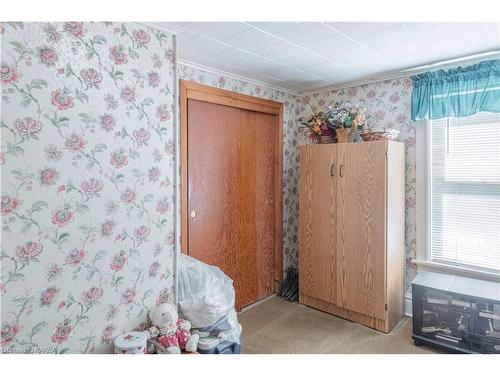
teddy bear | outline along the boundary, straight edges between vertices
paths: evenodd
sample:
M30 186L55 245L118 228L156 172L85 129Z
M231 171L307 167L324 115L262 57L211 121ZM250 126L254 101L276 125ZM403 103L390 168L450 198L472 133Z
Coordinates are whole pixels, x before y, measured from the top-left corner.
M151 321L153 325L149 330L152 336L158 335L157 341L166 348L166 352L170 354L179 354L183 350L190 352L196 352L199 339L198 334L190 334L191 325L190 322L179 318L176 306L170 303L162 303L152 310L149 315Z

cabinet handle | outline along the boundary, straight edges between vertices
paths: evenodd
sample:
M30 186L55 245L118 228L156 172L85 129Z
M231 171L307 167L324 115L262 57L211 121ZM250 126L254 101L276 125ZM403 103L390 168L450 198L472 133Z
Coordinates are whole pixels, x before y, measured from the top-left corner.
M332 164L330 169L330 173L331 177L334 177L335 173L334 174L335 168L335 164Z
M340 167L339 173L340 177L343 177L343 172L344 164L341 164Z

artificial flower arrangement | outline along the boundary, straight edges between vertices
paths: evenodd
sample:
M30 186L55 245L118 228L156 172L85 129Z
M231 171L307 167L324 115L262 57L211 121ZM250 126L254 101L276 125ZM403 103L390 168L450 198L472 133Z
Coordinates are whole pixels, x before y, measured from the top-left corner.
M309 139L315 143L332 143L334 139L335 131L328 126L327 120L324 112L319 112L318 114L313 114L309 120L305 121L301 119L301 123L305 129L309 130ZM331 142L328 141L331 140Z
M300 123L310 131L309 138L317 143L332 143L336 135L337 142L342 143L347 142L350 133L354 138L356 130L362 129L366 122L366 118L365 109L361 103L354 104L346 102L344 103L338 103L328 106L326 110L313 115L309 120L305 122Z
M356 130L362 129L366 122L366 118L365 109L361 103L353 104L349 102L344 103L336 103L328 107L327 112L325 110L326 118L329 128L334 129L336 133L338 142L342 143L347 142L350 133L354 137Z

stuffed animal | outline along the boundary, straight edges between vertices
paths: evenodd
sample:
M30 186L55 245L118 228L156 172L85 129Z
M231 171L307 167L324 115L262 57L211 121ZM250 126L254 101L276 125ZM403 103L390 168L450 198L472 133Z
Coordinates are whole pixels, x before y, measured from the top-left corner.
M191 325L190 322L179 318L176 306L170 303L164 303L159 305L150 312L149 316L152 323L155 326L159 329L159 333L158 342L166 348L168 354L179 354L181 350L185 350L188 352L196 352L199 339L198 334L190 334Z

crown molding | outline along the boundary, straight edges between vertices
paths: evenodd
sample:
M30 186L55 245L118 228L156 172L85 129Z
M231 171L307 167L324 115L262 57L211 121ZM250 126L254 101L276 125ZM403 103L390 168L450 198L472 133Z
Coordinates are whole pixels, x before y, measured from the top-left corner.
M224 75L226 77L231 78L265 87L291 95L300 96L300 92L288 89L278 86L272 84L267 82L261 81L244 76L218 69L213 68L197 63L192 62L188 60L182 59L178 59L178 66L182 65L205 71L211 73Z

